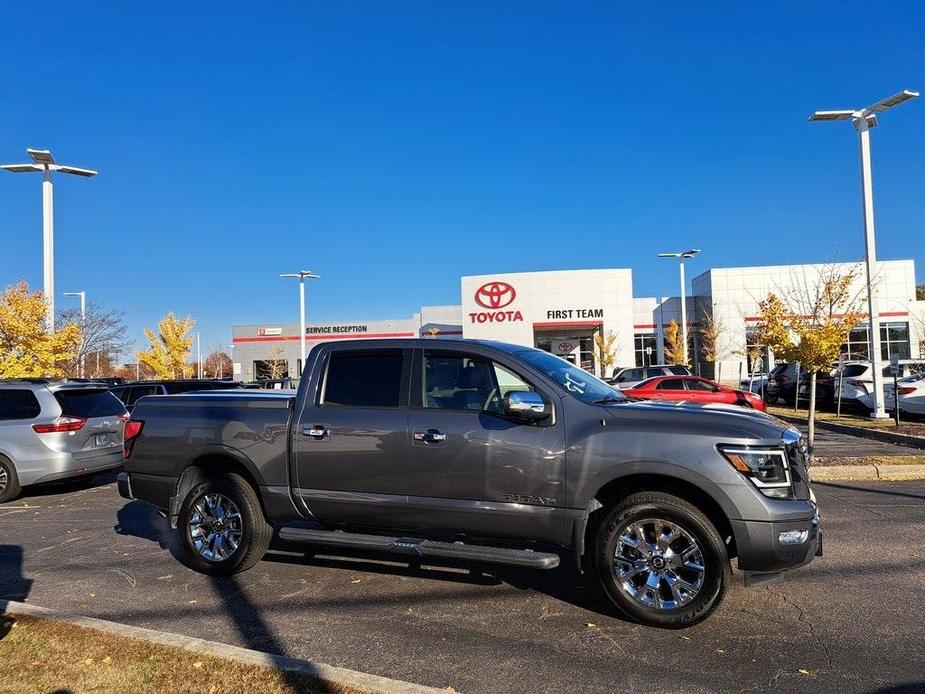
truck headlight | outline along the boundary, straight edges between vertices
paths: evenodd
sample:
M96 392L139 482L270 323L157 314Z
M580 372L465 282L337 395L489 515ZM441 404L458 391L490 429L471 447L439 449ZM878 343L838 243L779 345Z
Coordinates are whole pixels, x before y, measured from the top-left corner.
M785 452L779 448L770 448L730 446L720 446L719 450L735 469L747 476L764 495L775 498L790 498L792 494L791 480L789 466Z

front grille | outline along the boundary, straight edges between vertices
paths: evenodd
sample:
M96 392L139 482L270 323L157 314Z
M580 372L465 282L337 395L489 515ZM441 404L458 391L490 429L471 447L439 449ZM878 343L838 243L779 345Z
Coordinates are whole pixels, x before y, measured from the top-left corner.
M810 499L810 494L808 468L808 463L805 452L805 448L801 440L791 443L785 445L788 462L790 466L795 498L800 499Z

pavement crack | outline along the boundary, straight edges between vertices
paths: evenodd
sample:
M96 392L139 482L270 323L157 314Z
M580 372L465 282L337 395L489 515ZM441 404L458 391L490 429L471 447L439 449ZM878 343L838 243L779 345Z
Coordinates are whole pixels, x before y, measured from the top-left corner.
M837 671L830 651L828 645L825 640L818 635L812 622L807 617L805 609L793 600L782 593L774 591L772 587L768 587L768 591L772 594L780 598L787 604L796 609L798 613L798 621L806 625L813 640L815 641L822 651L829 671L833 673ZM844 673L838 673L843 677Z

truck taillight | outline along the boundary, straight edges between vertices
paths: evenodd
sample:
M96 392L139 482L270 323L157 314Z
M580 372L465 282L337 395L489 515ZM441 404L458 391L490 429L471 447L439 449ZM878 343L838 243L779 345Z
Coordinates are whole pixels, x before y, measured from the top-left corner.
M123 435L123 458L128 459L131 454L135 439L139 436L142 431L144 423L143 420L136 420L130 419L125 423Z
M80 430L87 422L87 418L62 415L52 422L45 424L37 424L33 425L33 429L38 433L46 433L71 432Z
M907 395L915 392L917 388L913 387L899 387L898 391L900 395Z

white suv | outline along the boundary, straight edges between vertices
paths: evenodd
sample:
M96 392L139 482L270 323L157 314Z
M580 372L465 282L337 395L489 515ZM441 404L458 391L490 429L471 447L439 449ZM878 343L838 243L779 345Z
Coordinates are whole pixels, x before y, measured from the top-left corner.
M843 404L857 404L869 409L873 408L872 394L873 386L873 371L872 364L867 361L856 361L844 364L841 369L840 377L837 371L834 376L836 385L841 381L841 399ZM899 378L904 378L925 371L925 362L918 360L901 360ZM887 363L883 368L883 382L892 384L893 375L891 366Z
M681 376L692 375L688 367L680 365L651 365L646 367L629 367L615 370L613 377L608 383L620 389L630 388L645 380L658 376L671 375L677 375Z

